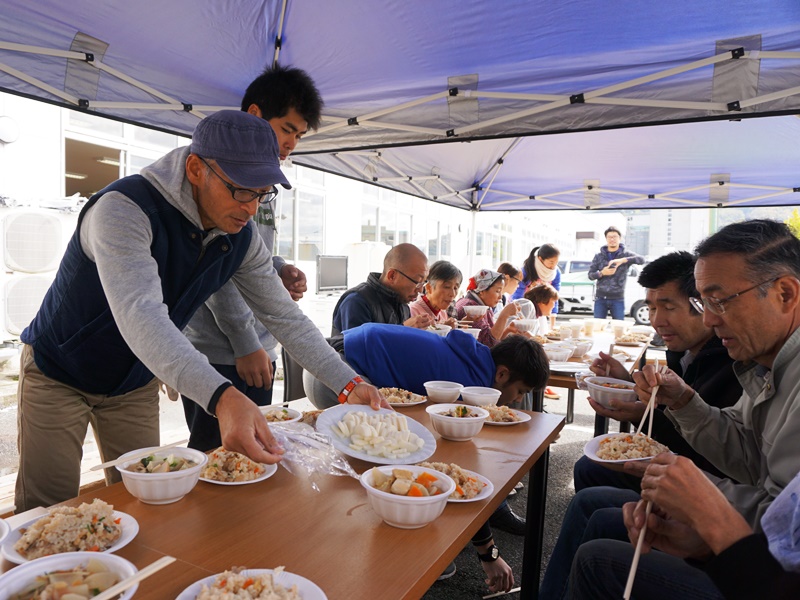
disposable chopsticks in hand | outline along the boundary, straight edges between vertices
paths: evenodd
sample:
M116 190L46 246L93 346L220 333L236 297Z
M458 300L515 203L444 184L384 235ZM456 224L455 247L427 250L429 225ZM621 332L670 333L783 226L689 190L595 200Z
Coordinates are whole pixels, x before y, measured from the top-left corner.
M122 463L139 458L142 458L161 451L187 443L187 438L179 441L156 448L144 449L140 452L128 455L124 459L120 458L97 465L90 468L90 471L95 471L107 468L110 468Z
M623 596L623 600L630 600L631 594L637 568L647 528L647 521L651 512L652 506L652 502L648 500L646 507L644 523L639 535L627 581Z
M648 420L648 431L647 436L651 438L652 432L653 415L655 404L655 398L658 392L660 385L655 385L652 390L650 398L646 408L636 432L637 435L641 433L645 420ZM658 374L662 374L666 372L665 367L659 368L658 360L654 361L655 372Z
M131 577L124 579L93 598L93 600L110 600L139 582L172 563L176 561L176 558L169 556L165 556L139 571Z

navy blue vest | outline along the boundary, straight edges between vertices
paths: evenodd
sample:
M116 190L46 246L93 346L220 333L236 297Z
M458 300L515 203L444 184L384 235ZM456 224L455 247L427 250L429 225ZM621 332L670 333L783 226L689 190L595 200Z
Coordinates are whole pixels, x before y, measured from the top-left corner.
M76 230L69 243L53 284L48 291L37 315L21 336L22 341L33 346L36 365L49 377L89 393L112 395L121 395L143 386L154 376L132 352L122 337L112 314L95 265L83 252L80 242L80 227L86 211L105 193L116 190L136 203L149 218L152 229L151 254L157 263L164 302L168 308L170 319L181 331L198 307L232 277L244 259L252 238L251 223L237 234L218 237L203 250L203 230L196 227L173 206L143 177L134 175L115 182L93 196L81 212Z

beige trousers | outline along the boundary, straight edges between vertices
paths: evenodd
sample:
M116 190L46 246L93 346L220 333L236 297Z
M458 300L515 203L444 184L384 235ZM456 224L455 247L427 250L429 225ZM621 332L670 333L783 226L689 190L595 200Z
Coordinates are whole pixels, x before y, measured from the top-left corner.
M102 462L112 460L129 451L144 447L159 445L159 399L157 379L140 388L120 396L89 394L45 376L35 364L32 346L25 345L22 350L18 392L18 449L20 456L20 465L15 488L15 501L17 513L39 506L49 506L77 496L80 485L80 466L87 427L91 422L100 452ZM119 472L113 468L105 470L106 483L120 482Z

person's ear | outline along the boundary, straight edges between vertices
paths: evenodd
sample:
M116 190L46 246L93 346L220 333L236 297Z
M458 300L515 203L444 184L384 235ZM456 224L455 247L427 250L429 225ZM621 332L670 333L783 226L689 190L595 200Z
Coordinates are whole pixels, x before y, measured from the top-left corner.
M187 178L192 185L199 186L205 181L205 176L206 170L204 164L198 155L194 154L189 154L186 160L185 169Z
M511 373L508 367L504 365L498 365L496 369L494 381L497 386L503 386L509 381Z
M262 118L262 112L258 105L254 103L248 107L247 112L248 113L255 116Z
M779 293L782 305L786 312L791 312L797 309L800 302L800 281L796 278L792 276L786 276L780 278L776 283Z

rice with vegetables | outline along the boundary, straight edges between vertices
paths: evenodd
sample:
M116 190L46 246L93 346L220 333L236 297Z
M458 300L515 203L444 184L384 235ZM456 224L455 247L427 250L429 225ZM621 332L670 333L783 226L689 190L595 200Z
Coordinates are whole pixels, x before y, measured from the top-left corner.
M260 464L253 461L244 455L236 452L225 450L223 446L209 453L208 463L201 473L201 478L224 482L241 482L255 480L265 472L265 468Z
M460 500L471 499L481 493L487 485L473 475L466 472L458 465L451 463L450 464L439 462L422 462L419 466L430 468L443 473L451 477L456 483L455 491L450 496L450 498Z
M103 551L109 548L120 538L122 531L119 518L113 516L113 507L99 499L95 499L91 504L83 503L77 507L59 507L51 509L48 515L41 518L24 531L20 539L15 543L14 548L21 556L30 559L66 552L83 551Z
M271 573L252 575L234 571L226 571L216 576L215 580L210 586L204 584L201 591L196 600L301 600L296 584L288 588L274 582L274 578L283 572L284 567L278 567Z
M625 434L609 437L599 442L599 448L596 454L599 459L606 460L626 460L652 457L664 452L669 452L669 448L642 434L635 435Z

